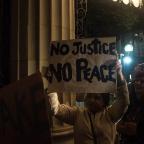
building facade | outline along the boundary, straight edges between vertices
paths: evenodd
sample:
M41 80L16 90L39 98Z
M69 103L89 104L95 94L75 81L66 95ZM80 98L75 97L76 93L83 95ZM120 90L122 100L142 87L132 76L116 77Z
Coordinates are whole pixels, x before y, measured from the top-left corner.
M75 0L16 0L10 1L0 0L1 6L1 22L2 20L0 32L1 39L0 44L1 48L0 52L1 58L0 69L6 79L6 84L10 83L23 78L36 72L39 71L43 74L45 69L48 65L48 50L51 41L68 40L75 39ZM53 143L57 143L57 139L63 143L69 143L73 141L72 139L73 127L65 124L53 118L52 134L53 138ZM60 94L60 99L62 103L66 103L73 106L74 102L75 94L69 93ZM44 87L45 88L49 87L46 78L43 77Z

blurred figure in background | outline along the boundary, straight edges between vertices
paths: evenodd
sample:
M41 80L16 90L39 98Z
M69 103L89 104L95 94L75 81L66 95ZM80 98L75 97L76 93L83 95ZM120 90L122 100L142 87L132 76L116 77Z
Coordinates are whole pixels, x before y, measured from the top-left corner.
M118 123L117 128L121 138L120 143L121 144L143 144L144 142L144 133L143 135L144 129L144 63L140 64L138 64L135 68L133 74L133 80L129 85L130 103L130 105L127 112L124 116L122 120Z

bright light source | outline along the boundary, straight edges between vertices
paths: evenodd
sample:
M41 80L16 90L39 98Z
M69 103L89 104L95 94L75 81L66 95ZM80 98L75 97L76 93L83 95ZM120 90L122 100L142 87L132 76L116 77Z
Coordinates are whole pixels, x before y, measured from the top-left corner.
M129 5L129 0L123 0L123 3L127 5L128 3Z
M137 7L141 8L143 5L143 0L112 0L112 1L121 3L122 2L127 5L129 4L134 6Z
M121 60L122 59L119 59L120 65L122 63Z
M126 57L125 56L123 60L125 64L130 64L132 61L131 57L127 56Z
M133 45L132 44L129 44L125 45L124 49L126 52L130 52L133 51Z
M123 57L125 55L122 53L121 52L120 57Z
M132 0L133 4L135 7L139 7L140 5L140 1L136 0Z
M132 79L132 75L130 73L129 77L131 81Z

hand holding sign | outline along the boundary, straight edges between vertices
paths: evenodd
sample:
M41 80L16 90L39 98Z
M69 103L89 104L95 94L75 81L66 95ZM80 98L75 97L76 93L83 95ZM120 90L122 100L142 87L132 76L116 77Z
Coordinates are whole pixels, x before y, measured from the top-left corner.
M114 67L110 65L106 66L105 62L111 59L116 59L115 52L115 37L111 37L109 38L99 38L83 39L67 41L56 42L52 42L49 51L49 65L47 71L46 77L49 83L49 91L51 92L56 91L63 92L68 91L66 92L89 93L107 93L111 93L115 92L116 88L116 78L115 69L112 68Z
M117 73L117 79L118 77L117 81L118 85L120 85L118 84L122 82L120 81L124 81L124 77L122 73L122 67L121 63L117 60L112 59L107 61L106 60L105 65L113 67L113 69L115 69Z

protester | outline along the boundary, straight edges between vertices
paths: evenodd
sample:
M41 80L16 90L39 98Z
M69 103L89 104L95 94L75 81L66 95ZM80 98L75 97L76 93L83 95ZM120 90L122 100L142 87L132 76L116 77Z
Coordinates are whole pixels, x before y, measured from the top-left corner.
M110 94L105 93L101 94L92 93L88 93L86 97L85 98L85 108L83 109L76 107L71 107L67 105L59 103L57 93L49 93L48 95L52 110L56 118L74 126L74 143L77 144L114 144L116 133L116 125L117 123L125 112L128 106L129 102L129 96L128 91L127 84L123 76L120 65L117 61L116 63L116 67L118 79L117 86L117 100L110 106L108 106L109 96Z
M143 133L144 129L144 62L143 64L139 64L135 67L133 75L133 79L132 83L129 84L130 102L130 105L127 112L117 126L117 129L119 133L121 138L120 143L123 144L143 144L144 142L144 137Z

